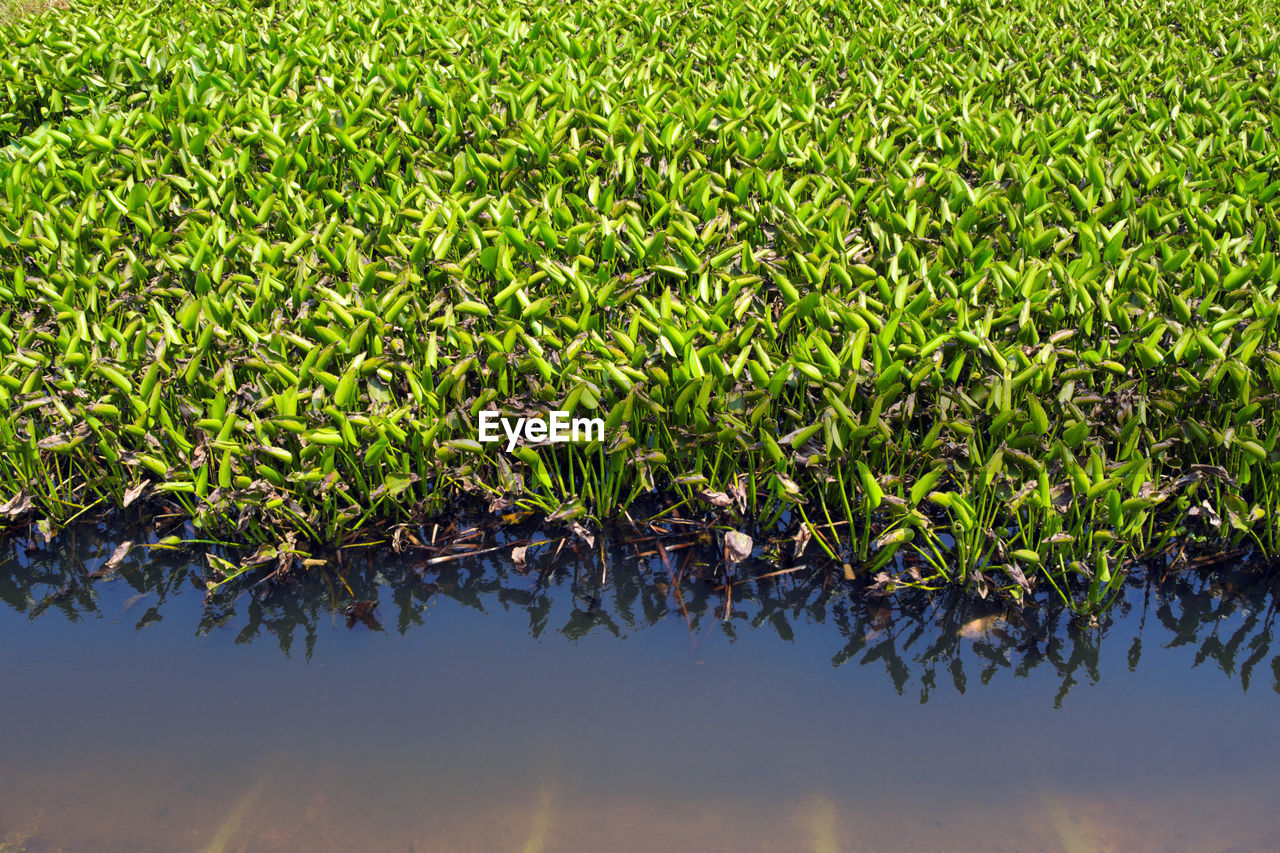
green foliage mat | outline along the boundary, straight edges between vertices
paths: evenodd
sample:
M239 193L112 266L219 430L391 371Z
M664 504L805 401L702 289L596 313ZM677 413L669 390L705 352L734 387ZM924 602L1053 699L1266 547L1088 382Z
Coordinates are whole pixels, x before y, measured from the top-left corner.
M1278 22L1269 5L1238 2L670 2L358 2L73 3L69 9L0 24L0 265L0 520L32 515L47 525L154 490L212 534L273 543L288 533L333 543L353 529L414 521L472 494L564 519L616 517L649 489L765 526L797 516L831 555L921 586L984 578L1016 595L1046 581L1063 595L1082 577L1095 604L1115 585L1112 568L1186 537L1245 539L1271 553L1277 546L1276 305ZM604 444L504 450L474 442L481 408L530 413L560 408L608 419Z

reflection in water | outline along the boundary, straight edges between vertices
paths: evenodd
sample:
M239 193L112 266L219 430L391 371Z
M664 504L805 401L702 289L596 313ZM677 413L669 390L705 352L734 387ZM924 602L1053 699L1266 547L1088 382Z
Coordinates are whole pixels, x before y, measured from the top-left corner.
M780 575L762 564L763 580L741 570L726 601L724 577L710 577L692 549L637 556L634 549L611 548L607 566L579 544L556 549L554 540L516 567L505 548L430 564L413 556L369 555L318 568L283 584L259 582L205 595L193 630L200 636L233 626L238 645L270 637L285 654L311 658L320 629L335 622L402 634L422 625L433 603L441 598L480 612L493 608L527 613L529 635L536 640L553 633L575 641L594 633L620 638L668 621L686 624L694 656L713 633L733 642L743 630L762 630L794 643L797 632L825 626L817 635L829 642L834 625L840 642L829 649L832 666L855 664L882 668L900 695L912 688L924 704L937 688L939 677L961 694L1003 671L1022 678L1037 667L1057 674L1056 707L1080 681L1097 682L1103 641L1112 655L1125 653L1130 671L1140 664L1145 642L1196 649L1195 666L1211 661L1247 691L1260 664L1271 688L1280 694L1280 653L1271 649L1278 583L1277 573L1242 564L1135 579L1112 611L1082 625L1062 608L1006 610L962 592L930 593L903 591L888 599L831 587L804 570ZM27 548L12 540L0 552L0 601L34 618L52 609L72 621L101 613L95 584L126 585L133 591L123 605L140 630L163 619L167 602L181 594L189 601L204 594L209 572L193 554L138 547L106 582L98 577L123 533L85 526L68 533L51 548Z
M1135 580L1115 610L1085 626L1058 610L1007 612L959 594L867 598L803 570L759 578L777 567L740 566L728 583L697 546L591 548L571 542L535 547L517 565L507 547L454 560L423 554L335 559L281 585L256 581L206 592L212 575L202 555L137 547L103 578L119 540L154 541L155 533L81 527L47 547L0 544L0 684L0 851L294 851L894 850L1131 851L1280 849L1280 822L1271 805L1280 740L1273 732L1280 658L1271 648L1276 578L1244 566ZM467 540L476 551L503 544Z

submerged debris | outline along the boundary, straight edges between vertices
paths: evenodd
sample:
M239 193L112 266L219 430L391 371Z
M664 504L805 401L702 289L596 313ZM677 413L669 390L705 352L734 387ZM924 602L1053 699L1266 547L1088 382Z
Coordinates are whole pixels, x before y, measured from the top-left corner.
M363 600L351 605L346 609L347 627L351 628L360 623L373 630L379 631L383 629L375 616L376 600Z
M963 624L957 632L960 637L967 639L978 639L987 637L997 628L1006 622L1004 617L997 614L992 614L973 619Z

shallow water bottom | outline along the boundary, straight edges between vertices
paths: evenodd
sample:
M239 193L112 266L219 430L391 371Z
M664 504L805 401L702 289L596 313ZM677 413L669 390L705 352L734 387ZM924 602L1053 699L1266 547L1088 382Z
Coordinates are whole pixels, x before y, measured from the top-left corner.
M0 789L0 851L200 851L204 853L253 853L257 851L594 851L599 850L824 851L1257 851L1280 850L1280 829L1273 817L1274 792L1242 787L1162 792L1159 797L1112 792L1103 798L1045 789L1016 799L994 786L986 797L975 791L947 796L944 801L894 802L863 796L854 801L837 791L790 792L758 803L718 795L710 777L706 796L678 799L613 792L599 780L562 780L550 775L524 786L477 792L450 791L380 768L349 767L330 762L300 765L281 760L224 779L194 778L188 767L149 766L127 773L128 757L105 754L53 772L21 773L22 785Z

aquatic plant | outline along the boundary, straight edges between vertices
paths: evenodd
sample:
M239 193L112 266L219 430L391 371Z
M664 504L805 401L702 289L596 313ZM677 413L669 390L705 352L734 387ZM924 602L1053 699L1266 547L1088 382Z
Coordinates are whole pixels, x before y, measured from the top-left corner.
M39 522L46 531L86 512L160 497L214 538L336 542L364 530L422 521L464 495L576 524L616 518L653 490L729 526L789 524L848 571L928 588L959 582L1016 596L1047 585L1074 607L1102 607L1132 559L1202 537L1242 541L1271 554L1278 546L1276 289L1277 24L1254 4L1146 2L1105 4L678 0L490 5L341 0L76 3L66 11L0 25L10 50L0 64L0 523ZM606 418L606 441L506 450L475 441L478 412L491 407L517 414L557 409Z

